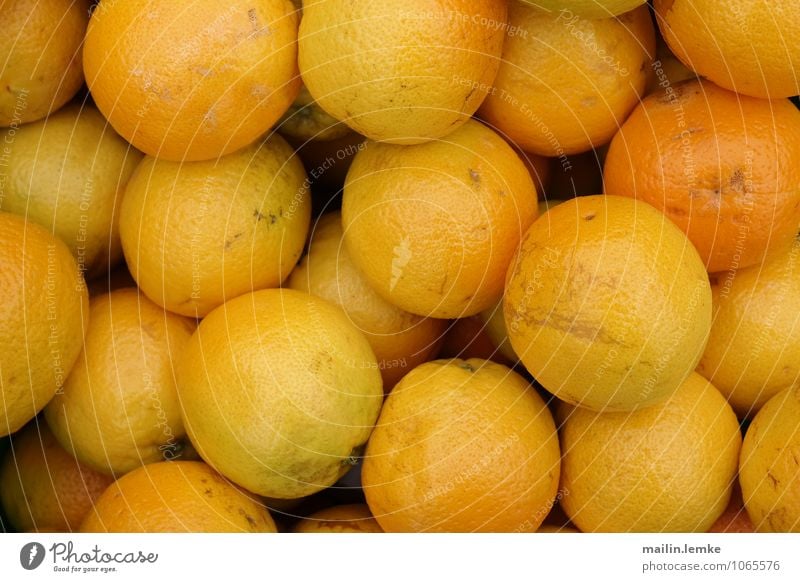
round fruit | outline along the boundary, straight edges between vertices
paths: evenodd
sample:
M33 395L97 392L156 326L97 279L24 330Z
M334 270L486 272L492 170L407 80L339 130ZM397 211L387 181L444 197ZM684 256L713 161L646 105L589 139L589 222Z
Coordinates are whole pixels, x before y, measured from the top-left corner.
M367 448L362 475L364 492L372 513L385 532L494 532L535 531L550 511L558 488L560 465L558 438L550 412L535 390L520 376L504 366L479 359L461 360L433 361L419 366L404 377L388 397Z
M17 431L30 420L49 402L64 383L81 350L85 327L88 322L88 292L74 259L65 245L41 227L14 215L0 211L0 341L0 437Z
M204 463L187 461L170 461L143 466L127 474L111 485L100 497L81 525L80 532L121 533L273 533L277 531L274 521L267 510L249 494L232 485Z
M286 142L277 134L265 141L214 161L186 163L170 162L146 156L129 181L120 211L120 232L124 253L131 273L144 293L154 302L175 313L200 318L227 300L255 289L278 286L288 276L302 253L310 220L310 198L302 165Z
M342 202L342 214L347 248L354 262L371 286L387 301L411 313L438 318L458 318L476 314L496 302L503 293L503 276L523 234L536 217L536 191L525 165L507 143L490 129L473 120L442 140L413 146L403 146L370 142L357 155L347 175Z
M756 533L752 522L744 506L740 487L738 481L734 482L730 503L723 513L712 525L709 529L707 533Z
M201 456L224 475L254 493L276 498L304 497L330 486L352 466L369 436L382 404L383 392L377 362L366 339L338 307L312 295L288 289L268 289L241 296L216 309L203 320L178 361L176 373L186 428L192 442Z
M605 191L616 195L633 196L660 209L687 234L711 272L759 264L768 251L789 247L796 233L800 219L800 120L800 114L789 101L769 101L742 96L700 81L687 81L647 97L631 115L612 141L605 164Z
M299 35L299 64L304 83L318 104L331 115L373 140L409 144L444 137L469 120L491 88L500 60L507 24L507 2L496 0L384 0L378 2L353 2L349 0L327 0L305 4Z
M563 496L561 503L570 519L584 532L705 532L725 510L731 495L731 486L736 474L741 435L735 415L720 393L700 375L692 374L670 398L662 403L632 412L595 412L581 408L572 408L561 428L561 444L564 451L562 488L570 494Z
M520 2L512 2L509 11L510 30L519 30L519 34L509 34L504 45L502 60L493 88L480 109L481 117L524 150L542 155L559 157L585 151L608 142L644 93L649 67L655 52L654 28L646 6L616 18L586 20L566 10L551 13Z
M32 3L27 0L9 0L3 2L0 12L0 30L4 31L0 39L0 127L11 127L12 131L22 124L38 120L59 109L73 97L83 83L81 47L89 17L89 0L40 0Z
M503 357L515 364L519 359L512 347L509 339L504 316L503 301L502 299L493 306L481 313L480 316L485 325L485 331L494 345Z
M129 288L94 297L90 303L90 322L84 343L82 357L72 370L62 390L45 409L46 420L59 442L79 460L98 471L119 476L143 464L172 458L180 447L184 432L173 374L173 360L190 338L195 326L193 321L167 312L140 295L138 290Z
M782 390L765 404L751 423L746 433L740 459L740 480L745 507L757 531L762 532L800 532L800 442L800 386Z
M343 235L340 213L334 212L323 216L314 228L307 255L292 273L288 281L288 287L313 294L342 307L352 323L362 331L374 351L383 380L384 389L388 392L409 370L430 359L439 348L439 340L443 334L447 324L445 320L425 318L406 312L385 301L371 288L353 263L342 239Z
M110 128L100 113L90 105L70 105L41 121L22 126L12 138L8 130L5 137L10 143L5 171L7 178L0 202L3 210L19 214L46 227L67 244L81 269L90 278L104 273L118 263L122 256L118 230L118 207L125 185L142 157L141 153L132 148Z
M350 127L327 114L314 100L305 86L301 86L300 92L292 105L277 124L277 130L283 135L291 139L305 142L314 140L327 141L338 139L351 133Z
M558 11L571 18L577 17L592 18L606 18L628 12L644 4L647 0L521 0L521 3L526 3L548 11Z
M79 463L62 448L44 423L33 422L12 437L13 449L6 454L0 468L0 502L10 525L17 531L40 531L68 532L76 530L98 496L109 486L113 479Z
M722 3L715 0L654 0L656 18L662 34L672 50L687 66L720 86L744 95L776 99L800 94L800 49L795 41L800 35L800 5L794 0L734 0Z
M371 514L367 505L360 504L331 507L312 514L300 521L294 528L294 532L299 533L382 533L383 531Z
M253 142L273 125L292 103L301 85L296 63L298 15L290 0L232 0L221 5L217 0L196 0L190 5L179 6L154 0L127 0L123 2L103 2L93 12L86 35L83 59L87 82L98 108L125 139L149 155L170 160L209 160L237 150Z
M800 303L800 241L796 241L790 250L770 257L764 264L720 275L713 289L714 317L708 344L697 369L699 373L709 379L726 397L740 417L753 417L767 401L783 389L795 385L800 377L800 319L797 308Z
M504 303L506 324L511 345L529 372L548 390L563 400L596 410L629 410L661 401L673 393L695 368L703 352L711 323L711 293L709 281L698 254L683 234L660 213L647 204L619 196L593 196L577 198L556 206L530 228L524 239L517 259L510 265Z

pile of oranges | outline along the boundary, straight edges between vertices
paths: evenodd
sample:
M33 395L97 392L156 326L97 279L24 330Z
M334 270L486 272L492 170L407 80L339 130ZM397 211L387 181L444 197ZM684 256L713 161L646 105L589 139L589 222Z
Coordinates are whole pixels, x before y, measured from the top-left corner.
M7 0L0 9L0 505L0 530L46 532L613 532L800 531L800 109L800 5L794 0L380 0L190 0L178 3L153 0Z

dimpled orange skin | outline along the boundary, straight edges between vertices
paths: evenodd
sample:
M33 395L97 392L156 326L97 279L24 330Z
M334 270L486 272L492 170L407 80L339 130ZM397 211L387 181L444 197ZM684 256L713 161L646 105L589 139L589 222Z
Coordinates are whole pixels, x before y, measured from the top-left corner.
M388 392L409 370L430 359L438 349L447 324L445 320L421 317L404 311L385 301L371 288L353 263L344 245L340 213L334 212L322 216L314 227L307 255L293 271L287 282L288 287L313 294L341 306L351 320L364 334L376 356L383 380L384 391Z
M598 413L578 407L568 411L560 432L564 452L561 488L570 493L561 499L561 504L572 522L583 532L706 532L724 512L729 502L742 440L736 416L721 394L701 376L693 373L666 402L631 412Z
M267 509L250 494L237 488L204 463L189 461L169 461L143 466L125 475L110 486L99 498L82 523L79 531L86 533L273 533L277 531L275 524Z
M256 494L282 499L306 497L332 485L353 466L353 457L360 455L376 421L383 399L381 378L374 355L365 337L348 319L338 306L306 293L290 289L267 289L237 297L204 317L174 368L188 436L200 455L226 477Z
M686 233L701 255L710 273L759 264L768 252L788 247L796 234L800 217L800 112L787 100L770 101L738 95L709 83L693 80L676 85L648 96L634 111L611 142L604 168L605 191L616 195L636 197L660 209Z
M90 321L81 356L67 379L63 388L45 408L44 415L53 433L65 449L82 462L98 471L119 476L141 465L172 457L185 436L181 418L181 407L175 386L173 364L195 330L195 321L165 311L142 295L137 288L125 288L93 297L90 302Z
M299 64L304 82L319 105L335 118L344 121L359 133L377 141L385 140L400 144L416 143L445 136L470 119L490 89L499 65L506 28L507 8L503 0L382 0L377 2L342 0L322 0L305 4L299 35Z
M745 506L754 526L758 532L787 532L800 533L800 385L781 391L766 403L753 420L746 432L740 459L739 477Z
M201 318L228 299L256 289L278 286L289 274L302 254L310 221L311 201L303 166L289 145L276 133L262 143L256 143L214 161L179 163L145 157L129 181L120 209L119 230L127 265L141 290L154 302L173 313Z
M290 0L235 0L221 4L215 0L200 0L179 5L153 0L127 0L101 3L93 13L87 30L83 59L86 78L95 103L119 134L146 154L170 160L207 160L235 151L254 141L277 121L291 104L301 86L296 64L298 15Z
M532 376L559 399L595 410L630 410L664 400L690 375L702 355L711 324L711 286L697 252L682 233L652 206L622 196L582 196L555 206L531 227L522 243L517 259L510 265L504 303L506 326L512 347Z
M0 14L0 72L0 127L14 127L40 119L57 110L70 100L80 88L83 82L81 47L88 21L89 0L3 0Z
M80 352L88 318L88 291L77 265L66 245L40 226L8 213L0 211L0 335L0 437L16 432L43 408L63 385Z
M417 315L441 318L460 318L476 314L492 305L502 295L505 272L522 236L537 215L536 190L526 166L509 145L493 131L472 119L456 131L439 141L407 146L370 142L356 156L345 181L342 208L345 243L352 259L375 291L390 303Z
M383 531L371 514L367 505L361 504L335 506L314 513L301 520L294 528L294 532L299 533L383 533Z
M514 532L536 531L551 509L558 488L560 469L560 451L554 421L545 403L523 378L505 366L478 359L462 360L436 360L422 365L405 376L388 397L367 448L362 473L362 482L368 505L385 532Z
M770 256L764 263L734 272L719 275L713 289L714 317L708 344L697 369L698 373L709 379L726 397L740 418L752 418L767 401L783 389L796 385L800 376L800 315L797 308L800 303L800 241L796 241L790 250Z
M501 64L492 90L480 107L479 116L526 151L553 157L583 152L608 142L644 93L647 75L655 49L654 29L647 7L641 7L618 17L595 20L580 18L567 11L548 12L516 1L510 3L509 24L520 33L507 35Z
M800 34L800 4L795 0L728 0L722 3L716 0L655 0L653 4L657 22L663 36L676 56L691 69L721 86L741 94L762 98L783 98L800 94L800 50L796 41Z
M0 502L10 525L17 531L40 531L69 532L77 529L98 496L113 482L113 478L95 471L80 463L63 449L45 423L31 423L13 437L13 453L9 449L0 468Z

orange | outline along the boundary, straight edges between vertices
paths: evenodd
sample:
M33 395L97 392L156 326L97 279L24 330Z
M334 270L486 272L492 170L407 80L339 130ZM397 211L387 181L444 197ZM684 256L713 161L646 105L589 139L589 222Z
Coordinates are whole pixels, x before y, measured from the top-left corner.
M439 348L439 341L445 330L447 321L417 316L404 311L382 299L369 285L355 266L343 242L343 233L340 213L334 212L322 216L314 228L306 256L292 273L287 283L288 287L313 294L341 306L352 323L362 331L374 351L383 380L384 390L388 392L408 371L431 358Z
M175 370L185 426L191 441L202 458L235 483L259 495L282 499L304 497L332 485L355 464L370 434L382 404L383 392L377 362L367 340L340 308L318 297L290 289L267 289L232 299L205 317L178 360Z
M532 387L520 376L504 366L480 359L432 361L417 367L404 377L388 397L367 448L362 473L363 490L372 513L385 532L493 532L536 531L552 507L559 483L560 454L556 429L548 408Z
M779 392L763 406L747 429L741 453L739 476L745 506L757 532L800 532L800 460L800 387L795 386Z
M452 320L449 325L443 337L441 347L438 354L438 358L443 359L459 358L466 359L476 358L490 360L505 365L510 363L497 348L488 333L487 326L481 314L473 316Z
M800 5L794 0L732 0L722 3L715 0L654 0L654 6L658 25L671 49L688 67L717 84L740 94L764 98L781 98L800 94L800 48L797 43L800 32Z
M4 31L0 39L0 127L11 127L12 131L22 124L38 120L59 109L73 97L83 83L81 48L87 24L90 4L88 0L38 0L32 3L27 0L4 0L0 12L0 30Z
M119 476L144 464L172 458L180 452L185 434L181 419L181 409L175 386L173 362L187 343L195 327L194 321L166 312L143 296L136 289L126 288L92 298L90 302L90 321L81 356L68 377L63 389L45 408L45 418L59 442L78 459L95 470Z
M706 532L724 511L730 499L732 483L736 475L741 438L737 419L722 395L700 375L693 374L665 402L631 412L595 412L582 408L574 408L568 412L561 430L561 445L564 452L561 488L568 493L560 501L566 513L580 530L586 532Z
M100 3L93 13L87 30L83 58L86 77L94 102L122 137L147 154L169 160L209 160L237 150L253 142L274 124L290 106L301 86L296 63L298 15L290 0L233 0L222 5L215 0L200 0L178 6L155 0L128 0Z
M117 533L177 533L181 532L200 533L271 533L277 531L273 520L266 508L249 494L232 485L204 463L188 461L171 461L143 466L124 476L110 486L100 497L81 525L80 532Z
M376 292L388 302L417 315L441 318L459 318L479 313L498 300L503 291L503 276L524 232L536 217L536 191L526 167L510 146L489 128L473 120L439 141L410 146L370 142L357 154L348 174L343 193L342 208L345 242L353 261Z
M266 140L214 161L177 163L146 156L129 181L120 210L120 233L123 250L132 276L148 298L171 312L192 317L203 317L226 300L256 289L279 286L292 270L302 253L310 221L311 203L303 166L282 138L275 134Z
M737 480L734 484L730 501L723 514L712 524L707 533L756 533L752 522L744 506L740 487Z
M787 100L768 101L737 95L707 82L687 81L647 97L628 119L612 141L605 164L605 191L614 195L633 196L660 209L687 234L711 272L759 264L768 252L789 246L800 223L800 135L800 112Z
M304 83L317 103L333 117L346 123L357 132L377 141L384 140L408 144L444 137L469 120L489 91L498 68L507 24L507 2L496 0L383 0L379 2L353 2L349 0L323 0L305 4L299 34L299 65Z
M533 225L523 239L517 259L510 265L504 301L505 322L511 346L529 372L548 390L563 401L597 410L630 410L665 400L693 371L702 354L711 324L711 292L708 277L697 253L685 236L658 211L642 202L619 196L579 197L555 206Z
M329 141L341 138L351 133L350 127L327 114L313 99L304 84L293 103L285 113L278 123L276 128L280 133L288 138L304 142L316 140L323 141Z
M331 507L314 513L301 520L294 528L294 532L299 533L382 533L383 531L370 513L368 506L360 504L344 505Z
M800 314L796 308L800 303L800 241L796 241L791 249L768 258L764 264L719 275L713 290L714 316L708 344L697 369L699 373L708 378L726 397L740 417L753 417L769 399L782 390L800 383Z
M42 227L15 215L0 211L0 330L0 437L18 431L43 408L63 385L80 352L88 318L88 291L75 261L66 245L54 237Z
M521 3L526 3L545 10L562 12L571 16L578 16L588 18L605 18L621 14L632 10L645 3L647 0L521 0Z
M48 228L67 244L81 269L90 278L105 273L122 259L122 250L118 233L119 206L126 183L143 156L112 130L101 114L92 105L68 105L43 120L23 126L13 137L5 170L8 177L4 188L0 187L0 208L19 214ZM5 137L11 138L8 130Z
M655 50L654 29L647 7L642 7L615 18L587 20L567 10L548 12L531 5L514 1L509 6L509 30L503 50L502 62L492 89L478 112L481 117L524 150L541 155L558 157L585 151L608 142L644 93L647 75Z
M697 76L693 71L689 69L673 54L660 34L656 34L656 58L653 63L649 72L646 90L647 95L657 92L667 90L669 86L679 83L686 80L695 79Z
M40 531L68 532L76 530L98 496L109 486L113 479L79 463L62 448L44 423L33 422L12 437L13 448L4 457L0 470L0 502L11 526L18 531Z
M509 339L504 317L503 298L495 304L481 313L480 316L485 325L485 331L494 346L496 347L499 354L509 362L513 364L517 363L519 359L512 347Z

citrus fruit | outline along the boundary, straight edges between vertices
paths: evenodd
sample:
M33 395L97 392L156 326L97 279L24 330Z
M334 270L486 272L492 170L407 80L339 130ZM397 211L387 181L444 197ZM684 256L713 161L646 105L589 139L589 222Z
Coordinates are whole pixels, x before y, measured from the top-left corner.
M519 359L514 351L508 338L508 334L505 322L503 304L502 299L494 305L481 313L480 316L485 325L485 331L492 343L506 360L512 363L517 363Z
M740 268L760 263L768 251L790 246L800 222L800 113L786 100L767 101L738 95L707 82L687 81L647 97L634 111L612 141L605 164L605 192L635 197L660 209L687 234L711 272Z
M334 212L324 215L315 225L306 256L292 273L287 283L288 287L313 294L342 307L352 323L362 331L373 350L383 379L384 390L388 391L409 370L428 360L439 349L439 341L446 327L446 320L425 318L406 312L382 299L368 284L353 263L342 239L343 233L340 213Z
M756 533L752 522L744 506L740 487L738 481L734 481L730 502L728 506L722 514L709 529L707 533Z
M705 532L725 510L731 494L731 486L736 474L741 438L737 419L722 395L700 375L692 374L665 402L631 412L596 412L578 407L571 410L561 428L561 445L564 452L562 471L562 488L570 493L562 498L561 503L570 519L584 532Z
M282 135L296 140L309 141L315 140L328 141L343 137L351 133L350 128L325 112L313 99L305 86L303 84L298 95L293 103L285 113L277 125L277 129Z
M81 56L81 47L89 17L89 0L42 0L32 3L26 0L8 0L3 2L0 12L0 30L4 31L0 40L0 126L15 129L22 124L38 120L59 109L73 97L83 83L83 70Z
M796 241L791 249L767 258L764 264L720 275L713 289L714 316L708 343L697 370L717 387L726 397L740 417L753 417L769 399L783 389L797 384L800 377L800 316L796 307L800 304L800 241Z
M310 220L310 198L302 165L281 137L273 134L269 139L214 161L184 163L170 162L146 156L129 181L120 211L120 233L124 254L131 273L141 289L152 300L171 312L200 318L226 300L256 289L278 286L287 277L301 255Z
M440 349L438 353L438 359L450 359L454 358L467 359L476 358L490 360L504 365L509 363L493 342L487 331L487 326L481 314L458 319L451 321L443 337Z
M379 533L383 531L370 513L368 506L361 504L353 504L330 507L311 514L299 522L293 530L297 533Z
M204 463L189 461L171 461L142 466L114 482L100 497L81 525L80 532L117 533L177 533L181 532L202 533L272 533L277 531L273 520L268 511L249 494L234 486Z
M330 486L354 464L371 432L382 403L383 394L377 362L366 339L338 307L318 297L290 289L268 289L237 297L215 310L202 321L177 362L176 373L186 429L199 455L232 481L257 494L277 498L303 497Z
M745 506L757 532L800 532L800 432L800 386L782 390L766 403L755 417L746 432L740 460L740 482Z
M580 197L554 207L526 233L517 258L510 267L503 308L511 346L527 369L547 390L566 402L598 410L629 410L664 400L691 374L702 354L711 324L711 293L709 281L698 254L683 234L660 213L649 205L629 198L611 195Z
M774 99L800 94L800 52L796 40L800 34L800 5L794 0L733 0L722 4L714 0L655 0L654 5L657 23L665 39L674 53L689 67L718 85L744 95Z
M508 35L503 50L502 62L492 89L478 112L487 123L528 152L555 157L582 152L608 142L644 93L647 75L655 51L654 28L646 6L617 17L598 20L586 20L567 11L548 12L516 0L509 5L509 27L521 33Z
M101 3L93 12L86 35L83 56L86 79L98 108L124 138L146 154L169 160L208 160L237 150L253 142L274 124L292 103L301 85L296 63L298 15L290 0L233 0L222 5L215 0L199 0L179 6L154 0L127 0Z
M131 147L110 128L100 113L90 105L69 105L44 120L22 126L16 133L10 147L6 170L8 176L0 203L3 210L19 214L46 227L67 244L81 269L90 278L106 272L123 258L118 231L118 207L125 185L142 157L141 153Z
M345 243L353 261L376 292L389 302L417 315L441 318L458 318L476 314L493 304L502 294L504 273L523 234L536 216L536 191L526 167L509 145L490 129L475 121L471 121L439 141L409 146L370 142L356 155L345 182L342 204Z
M408 373L388 396L366 451L362 474L364 493L372 513L385 532L494 532L535 531L547 515L555 497L559 482L560 456L557 433L550 413L542 399L522 377L504 366L479 359L426 362Z
M96 499L112 481L111 477L92 470L77 461L62 448L44 423L32 422L12 437L13 449L6 453L0 466L0 502L11 526L18 531L35 531L42 530L64 532L76 530Z
M168 458L179 450L184 433L173 373L173 362L188 341L195 327L193 321L165 311L140 294L136 289L126 288L92 298L90 302L90 321L81 357L72 370L62 390L44 410L47 422L60 443L81 461L96 470L119 476L141 465Z
M677 84L683 81L697 78L696 73L685 66L672 52L659 33L656 36L656 58L652 64L648 76L648 80L645 94L648 95L655 92L663 91L668 91L670 86Z
M644 4L647 0L520 0L524 4L529 4L548 11L557 11L573 17L577 16L587 18L606 18L628 12Z
M311 95L323 109L358 132L376 141L385 140L406 144L444 137L469 120L491 88L499 63L506 29L507 3L497 0L384 0L380 2L352 2L348 0L326 0L305 4L299 34L299 65L303 80Z
M0 437L15 432L35 416L53 397L63 385L80 352L88 316L88 292L76 263L68 248L39 225L27 222L21 217L0 211L0 339L0 426Z

